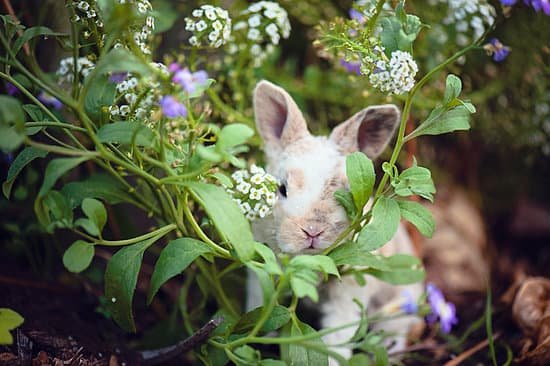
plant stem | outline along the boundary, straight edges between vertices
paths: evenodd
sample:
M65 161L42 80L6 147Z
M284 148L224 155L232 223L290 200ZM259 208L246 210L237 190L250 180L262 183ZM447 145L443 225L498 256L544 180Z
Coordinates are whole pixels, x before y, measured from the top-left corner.
M95 240L94 244L98 245L113 246L121 246L133 244L137 243L156 236L159 236L159 238L178 228L175 224L169 224L158 229L142 235L137 237L132 238L123 240L113 240L115 241L107 240Z

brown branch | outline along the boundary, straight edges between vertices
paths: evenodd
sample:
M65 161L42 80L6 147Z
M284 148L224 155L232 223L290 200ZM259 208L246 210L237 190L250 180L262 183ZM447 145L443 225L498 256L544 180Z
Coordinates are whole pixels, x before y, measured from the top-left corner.
M458 365L482 349L486 347L489 343L489 339L486 339L458 355L457 357L451 360L444 364L444 366L456 366ZM498 339L502 333L498 332L496 333L495 333L493 337L493 341Z
M10 0L2 0L2 1L7 12L13 19L16 23L21 23L17 17L11 4ZM27 43L26 42L23 46L24 53L28 56L30 56L30 49ZM18 30L17 34L21 37L23 33L21 30Z

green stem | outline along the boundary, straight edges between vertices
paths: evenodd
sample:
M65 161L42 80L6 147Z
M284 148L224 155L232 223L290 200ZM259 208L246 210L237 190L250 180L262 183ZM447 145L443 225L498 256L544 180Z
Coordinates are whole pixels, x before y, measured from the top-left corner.
M25 142L27 145L35 147L38 149L62 155L75 156L86 156L91 158L98 157L99 153L92 151L84 150L70 149L63 147L58 146L54 146L33 141L33 140L27 138Z
M226 249L221 247L211 240L202 230L193 216L189 207L188 200L188 192L184 193L182 207L184 215L199 238L219 255L223 258L228 259L232 258L229 251Z
M262 312L260 317L254 327L249 334L248 337L255 337L265 323L268 319L278 302L279 295L286 284L287 280L285 276L281 276L279 279L279 283L275 291L272 296L268 305L262 308Z
M82 132L86 132L86 129L70 124L63 123L59 122L49 121L41 121L39 122L25 122L25 127L37 127L41 126L48 127L58 127L62 129L68 129L77 131Z
M133 244L140 242L153 237L157 236L161 237L178 228L175 224L169 224L151 232L144 234L140 236L128 239L111 241L112 240L96 240L93 242L97 245L114 246L121 246Z
M212 271L209 269L201 258L198 258L195 263L201 271L203 275L211 285L216 295L215 297L220 307L224 308L237 318L239 317L239 314L229 300L221 286L221 285L217 278L214 277Z

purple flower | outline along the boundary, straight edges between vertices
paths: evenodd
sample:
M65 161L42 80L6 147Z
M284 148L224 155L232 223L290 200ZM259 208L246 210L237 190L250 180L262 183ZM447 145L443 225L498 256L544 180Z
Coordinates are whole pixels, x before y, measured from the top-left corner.
M417 301L414 297L412 292L408 289L406 289L402 291L402 293L403 301L400 306L401 311L405 313L406 314L416 314L418 311L418 306Z
M516 0L500 0L501 4L504 6L512 6L518 1Z
M349 15L351 19L356 20L358 23L363 24L365 23L367 19L363 13L353 8L352 7L349 11Z
M114 72L109 76L109 80L110 82L118 84L125 80L128 75L128 72Z
M196 72L191 73L187 67L176 72L172 79L172 81L178 84L188 93L192 93L199 87L204 86L207 82L208 78L208 74L204 70L200 70Z
M484 45L484 49L487 51L488 55L492 55L494 62L501 62L506 59L510 52L510 48L502 44L497 38L493 38L488 43Z
M427 324L433 324L439 320L442 332L449 333L453 325L458 324L458 319L456 315L456 309L454 304L445 301L444 297L440 289L430 282L427 286L427 299L431 309L431 312L426 317Z
M55 109L60 110L63 106L62 102L53 96L43 91L36 97L40 100L40 101L46 105L53 107Z
M12 96L18 93L19 93L19 89L13 84L9 82L5 82L5 87L7 94Z
M161 107L163 115L169 118L175 118L180 116L185 118L187 114L187 108L181 103L173 96L166 96L161 99L159 103Z
M171 63L168 67L168 69L170 73L174 73L182 69L181 68L178 63Z
M358 75L361 75L360 67L360 63L351 61L352 62L346 61L346 60L342 58L340 61L341 66L345 68L348 73L354 73Z
M542 9L545 14L550 16L550 0L524 0L525 5L529 5L532 7L538 12Z

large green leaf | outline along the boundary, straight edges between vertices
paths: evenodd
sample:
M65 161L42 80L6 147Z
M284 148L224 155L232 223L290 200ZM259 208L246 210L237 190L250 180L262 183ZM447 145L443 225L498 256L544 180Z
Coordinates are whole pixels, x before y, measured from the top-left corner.
M137 146L153 147L155 143L155 135L148 127L138 122L129 122L121 121L104 125L98 130L97 135L98 140L103 143L116 143L126 145L131 145L134 141Z
M99 75L90 82L90 86L87 94L85 97L84 104L87 114L97 121L101 121L102 112L105 107L112 105L115 99L116 91L116 85L112 82L109 81L109 77L106 75Z
M77 240L66 250L63 256L63 263L66 268L70 271L76 273L82 272L84 270L90 265L94 256L95 250L94 245L86 242L82 240Z
M386 271L375 269L374 268L366 269L365 272L381 280L394 285L402 285L416 283L422 281L425 277L425 272L422 266L420 259L414 256L402 254L397 254L383 259L391 270Z
M216 146L218 149L223 150L239 145L244 144L249 138L253 136L254 132L251 128L246 125L237 123L233 123L225 126L222 128L218 136L218 140Z
M431 238L435 228L435 222L433 217L430 211L425 207L418 202L408 201L397 201L399 205L401 212L402 217L406 220L412 223L419 231L423 236Z
M116 204L122 202L132 202L133 200L132 196L127 192L122 184L114 178L105 174L98 173L82 181L76 182L71 182L65 185L61 190L62 194L68 198L72 208L79 206L86 197L101 199L111 204Z
M8 345L13 343L13 338L11 334L10 335L10 330L14 329L20 326L24 321L23 317L18 313L8 308L0 308L0 345Z
M360 232L356 243L361 246L363 250L371 251L379 248L388 242L394 235L397 230L400 220L400 210L398 205L395 200L381 196L373 207L372 218L368 224L364 226Z
M334 249L329 255L334 261L336 265L345 265L367 267L383 270L390 270L390 268L384 261L383 257L373 254L367 251L359 245L353 242L349 242Z
M51 29L43 26L36 26L38 27L27 28L23 33L14 43L12 47L12 51L16 56L24 44L33 38L40 36L46 37L50 37L69 36L66 34L52 31Z
M75 157L73 158L58 158L50 161L46 168L44 176L44 180L39 192L38 197L43 197L54 185L59 178L63 175L70 170L74 168L83 162L89 159L89 157Z
M21 103L15 98L5 95L0 95L0 149L6 152L10 152L18 148L24 140L25 136L25 130L24 126L25 118Z
M115 253L107 265L105 273L105 295L110 305L110 309L114 319L120 327L128 331L136 331L132 310L132 301L135 290L144 252L148 248L159 238L154 237L121 249Z
M17 156L10 166L7 176L6 181L3 183L2 188L5 197L9 199L12 187L17 177L24 167L35 159L39 158L43 158L47 156L48 152L38 149L34 147L25 147Z
M473 105L469 103L465 102L449 109L449 108L441 106L434 108L426 120L420 124L417 128L406 137L407 140L423 135L437 135L459 130L466 130L470 129L469 119L472 112Z
M185 184L196 201L203 207L215 226L222 239L229 242L235 250L240 260L244 262L249 261L253 257L255 250L253 237L249 223L243 215L239 207L229 196L223 188L210 184L195 182L190 182Z
M346 157L346 174L348 178L350 189L352 195L358 212L361 212L372 193L375 180L375 174L374 167L371 160L362 152L356 152Z
M260 331L267 333L278 329L287 324L291 317L288 309L284 306L276 305L273 310L263 325ZM243 333L252 329L261 317L263 307L259 307L243 315L239 321L235 326L232 333Z
M190 238L178 238L170 242L162 251L155 265L155 268L151 280L150 289L147 298L147 302L150 303L162 284L183 271L198 257L203 254L211 252L211 249L203 242Z
M281 345L281 353L283 361L290 366L307 366L311 365L320 366L328 366L328 356L324 354L305 347L301 345L297 342L286 345ZM285 326L282 336L299 336L313 334L317 333L311 326L296 319ZM320 347L325 347L325 346L320 336L308 340L308 342Z

